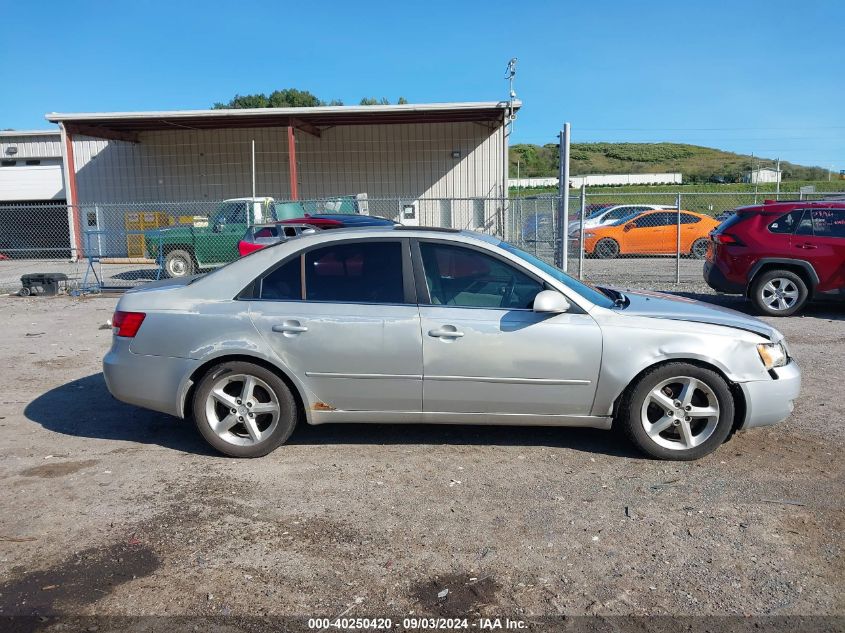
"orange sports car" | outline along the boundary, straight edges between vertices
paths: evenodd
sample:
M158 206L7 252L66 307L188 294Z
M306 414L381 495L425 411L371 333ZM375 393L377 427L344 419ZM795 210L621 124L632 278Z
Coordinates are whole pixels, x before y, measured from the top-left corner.
M586 254L608 259L623 255L639 254L660 255L668 255L675 254L678 247L678 210L652 210L624 218L613 224L586 229L584 235L584 249ZM718 226L719 222L710 216L682 209L680 213L680 252L700 259L706 256L710 232Z

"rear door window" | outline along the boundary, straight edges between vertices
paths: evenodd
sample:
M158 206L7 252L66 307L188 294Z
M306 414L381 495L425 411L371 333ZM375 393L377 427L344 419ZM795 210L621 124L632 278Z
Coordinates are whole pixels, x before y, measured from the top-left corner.
M305 299L311 301L347 302L356 303L404 303L403 266L402 245L400 241L362 241L329 244L310 251L305 254Z
M812 209L812 222L813 234L818 237L826 237L845 238L845 209Z

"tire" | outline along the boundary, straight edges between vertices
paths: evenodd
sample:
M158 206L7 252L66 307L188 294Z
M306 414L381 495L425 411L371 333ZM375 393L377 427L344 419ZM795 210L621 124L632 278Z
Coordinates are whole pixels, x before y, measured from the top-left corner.
M213 448L228 456L244 458L260 457L268 454L288 440L298 421L298 411L295 398L286 383L273 372L261 366L248 362L234 361L220 364L210 369L197 385L192 404L193 415L197 428L202 436ZM244 388L248 386L250 380L252 387L249 394L244 395Z
M603 238L596 243L593 253L598 259L612 259L618 257L620 249L617 241L611 238Z
M709 241L707 238L699 238L692 243L690 251L690 257L697 259L702 259L706 258Z
M181 249L175 249L168 252L165 258L164 267L167 273L171 278L175 278L193 275L196 268L193 257L189 252Z
M809 293L806 283L798 274L788 270L770 270L758 275L752 282L750 290L750 297L753 305L760 314L772 316L791 316L803 308L809 297Z
M30 296L32 290L28 287L22 287L19 291L18 293L20 297L26 297Z
M733 426L735 408L733 395L725 379L715 371L683 362L672 362L647 371L631 388L621 403L618 420L627 436L637 448L647 455L656 459L687 461L699 459L715 450L729 437Z

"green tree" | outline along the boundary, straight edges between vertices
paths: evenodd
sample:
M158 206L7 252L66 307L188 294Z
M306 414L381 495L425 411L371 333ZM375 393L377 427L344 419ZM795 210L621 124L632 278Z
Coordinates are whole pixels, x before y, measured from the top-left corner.
M367 106L372 105L390 105L390 101L385 97L379 99L374 97L364 97L360 100L359 105ZM399 104L407 104L408 100L404 97L400 96L396 103Z
M315 107L325 104L320 99L308 91L302 91L291 88L277 90L270 94L269 99L270 107Z
M385 97L378 99L374 97L365 97L360 100L360 105L364 106L377 105L389 105L389 100Z
M227 103L218 102L213 105L213 109L236 109L259 108L264 108L269 107L269 101L266 95L262 94L247 95L237 95Z
M268 96L263 93L248 95L237 95L227 103L215 103L212 109L233 109L279 107L314 107L326 104L312 93L292 88L287 88L274 91ZM332 102L333 105L342 105L341 101Z

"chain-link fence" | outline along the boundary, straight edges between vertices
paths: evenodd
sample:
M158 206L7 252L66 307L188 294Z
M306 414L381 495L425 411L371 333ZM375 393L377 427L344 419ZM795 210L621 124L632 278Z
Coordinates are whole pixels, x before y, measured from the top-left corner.
M0 208L0 290L14 291L20 288L20 276L31 273L61 273L68 276L70 288L85 291L130 287L153 280L209 270L238 258L243 252L239 245L251 226L279 222L318 224L316 218L324 218L321 228L339 227L360 216L380 217L405 224L467 229L496 235L545 260L560 264L563 256L560 197L552 195L503 198L373 198L357 195L324 199L291 201L268 198L217 201L107 204L89 204L71 208L64 204L6 205ZM580 191L570 192L565 267L570 274L595 283L648 288L671 288L679 284L702 284L702 260L707 253L708 235L735 208L763 202L763 197L752 193L687 192L619 193ZM842 194L815 193L805 198L818 199ZM781 193L781 199L798 198L796 194Z
M85 291L130 287L164 277L185 275L212 269L236 259L245 252L240 243L256 225L277 223L310 224L322 229L360 224L362 216L371 224L397 222L414 225L450 227L478 231L506 238L519 233L509 198L370 198L360 195L296 201L264 198L217 201L67 205L5 205L0 216L0 290L13 291L20 287L20 276L33 273L60 273L68 276L70 288Z

